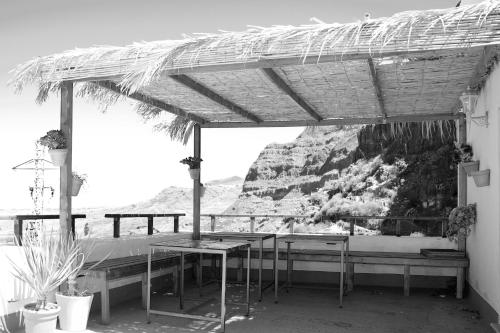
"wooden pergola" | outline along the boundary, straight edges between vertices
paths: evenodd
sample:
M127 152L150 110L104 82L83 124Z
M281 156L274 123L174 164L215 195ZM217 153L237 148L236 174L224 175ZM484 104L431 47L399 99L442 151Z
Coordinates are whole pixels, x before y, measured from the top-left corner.
M458 120L458 142L466 143L465 119L460 112L459 96L468 88L480 89L498 58L500 39L500 1L488 1L481 4L450 9L400 13L391 17L344 24L317 24L297 27L281 26L266 28L255 27L243 32L210 34L180 40L135 44L124 47L98 47L76 50L32 60L18 68L14 82L17 89L28 83L39 83L41 95L60 90L61 102L61 129L68 138L68 161L61 169L60 194L61 227L68 230L71 213L71 195L73 88L78 89L80 95L89 96L107 105L124 96L137 101L137 110L147 118L167 111L194 127L194 157L201 157L201 128L281 127L422 122L429 126L444 120ZM194 180L193 219L193 238L198 239L200 235L200 179ZM466 175L459 169L459 205L466 205Z

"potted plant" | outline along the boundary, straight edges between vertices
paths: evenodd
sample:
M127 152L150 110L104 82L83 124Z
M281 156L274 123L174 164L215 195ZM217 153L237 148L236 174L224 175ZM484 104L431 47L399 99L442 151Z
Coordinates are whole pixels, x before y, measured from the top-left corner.
M91 269L99 264L107 258L109 254L99 261L87 269L85 273L82 273L83 266L89 257L95 244L91 242L89 247L85 247L79 239L69 238L64 247L64 252L68 255L74 252L78 252L78 260L74 262L72 273L67 277L67 287L65 291L56 293L56 300L61 309L59 315L59 328L65 331L78 332L85 331L87 326L88 318L94 294L87 291L85 283L85 277ZM78 278L83 278L78 280Z
M453 160L462 167L463 167L469 177L471 173L479 170L479 162L472 159L473 155L473 151L471 146L467 144L460 144L457 142L455 142L454 155Z
M67 142L65 136L61 130L51 130L45 135L40 138L39 141L41 145L48 147L51 160L54 165L59 166L63 166L66 160L67 150Z
M48 302L49 295L53 292L70 276L75 272L75 264L78 260L79 255L75 248L69 249L65 248L66 237L53 235L53 233L41 232L36 235L32 234L25 234L20 247L23 260L15 259L8 257L13 270L13 275L18 279L30 287L36 296L36 302L27 304L23 307L22 311L24 319L25 329L27 333L50 333L55 332L57 317L60 311L60 306L56 304Z
M472 225L476 223L476 204L469 204L466 206L460 206L453 209L450 213L449 217L448 228L446 232L448 239L456 241L458 240L459 236L467 237L470 232Z
M471 176L473 177L475 184L478 187L488 186L490 183L490 169L484 169L486 170L475 171L471 172Z
M201 178L200 177L200 164L203 160L201 158L197 157L188 157L180 161L180 163L188 165L189 169L188 168L191 177L193 180Z
M87 180L87 176L84 174L81 175L75 172L73 172L72 175L72 196L77 196L79 193L81 187Z

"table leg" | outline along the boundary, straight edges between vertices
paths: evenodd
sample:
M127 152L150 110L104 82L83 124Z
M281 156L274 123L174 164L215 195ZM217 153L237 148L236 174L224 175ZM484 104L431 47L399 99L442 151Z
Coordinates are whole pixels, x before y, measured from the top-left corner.
M259 274L258 287L259 293L258 291L259 298L259 302L263 301L262 300L262 280L263 260L263 241L264 240L260 239L259 244Z
M292 285L292 277L293 263L290 257L291 251L291 243L289 242L287 242L287 257L286 255L287 263L287 277L286 290L288 293L288 287L289 289Z
M147 280L147 295L146 299L147 319L147 323L150 323L150 291L151 285L150 287L151 275L151 253L152 249L150 248L149 247L148 256L148 261Z
M180 309L182 310L184 307L184 268L185 270L184 263L184 252L181 252L180 263L180 271L181 269L180 276Z
M275 255L274 265L275 269L274 274L274 282L275 299L275 303L278 303L278 293L279 277L278 262L279 244L277 243L276 236L274 239L274 257Z
M225 330L225 324L226 304L226 266L227 254L224 252L222 255L222 279L221 284L222 282L221 301L221 324L222 332L226 331Z
M339 307L342 308L343 304L344 283L344 250L345 244L346 243L342 242L341 245L340 272L340 288L339 303L340 301Z
M347 287L345 292L347 293L352 290L353 286L352 285L352 280L350 279L351 275L351 267L349 261L349 238L347 238L346 243L346 255L345 253L346 259L345 263L346 269L346 283Z
M203 253L201 253L200 252L199 257L198 273L197 278L198 282L199 292L200 298L202 295L203 276Z
M250 310L250 261L251 259L250 252L251 254L250 247L249 245L247 248L247 275L246 292L247 312L247 316L249 316Z

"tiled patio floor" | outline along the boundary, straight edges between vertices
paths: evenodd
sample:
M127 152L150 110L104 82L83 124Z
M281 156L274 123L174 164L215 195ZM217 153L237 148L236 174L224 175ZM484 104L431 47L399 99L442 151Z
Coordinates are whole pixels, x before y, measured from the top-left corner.
M357 332L423 332L457 333L468 332L491 332L490 328L478 319L478 315L470 306L466 300L457 300L451 296L441 297L430 290L413 290L411 297L403 297L401 289L369 288L358 288L345 298L343 309L338 307L337 292L314 289L293 289L288 293L281 291L279 303L275 305L271 289L267 291L262 302L252 301L250 317L244 317L242 308L240 313L231 313L235 308L228 307L229 314L225 332L255 332L259 333L270 332L274 333L285 332ZM178 332L217 332L220 327L216 323L160 316L152 316L152 323L147 325L145 311L141 307L140 299L112 307L112 323L108 326L99 325L99 314L93 314L89 323L89 332L115 333ZM176 299L161 295L155 295L151 303L157 308L169 308L173 310L177 304ZM197 309L194 314L218 313L219 303L212 301ZM232 299L241 297L244 289L232 286L228 291ZM196 289L189 289L192 295ZM210 295L217 296L217 292Z

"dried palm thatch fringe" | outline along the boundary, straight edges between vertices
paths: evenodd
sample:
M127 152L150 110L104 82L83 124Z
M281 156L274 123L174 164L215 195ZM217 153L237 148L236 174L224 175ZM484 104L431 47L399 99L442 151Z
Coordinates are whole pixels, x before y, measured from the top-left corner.
M127 93L132 93L159 81L164 71L208 65L253 62L262 59L276 59L293 57L305 60L312 57L319 59L325 55L341 57L346 54L367 53L380 56L392 51L421 51L476 46L500 43L500 34L497 27L500 20L500 0L489 0L478 4L449 9L401 12L388 18L369 19L347 24L328 24L318 21L314 24L298 26L273 26L268 28L249 26L247 32L221 32L217 34L198 34L186 35L183 40L147 42L137 43L124 47L100 46L84 49L77 49L54 55L34 59L17 67L13 72L13 78L10 83L18 93L28 84L39 84L38 102L43 102L49 93L57 91L62 81L84 81L112 79ZM99 86L85 84L79 91L79 95L91 97L104 105L103 109L121 98ZM177 120L171 125L159 126L173 137L185 139L180 130L189 130L193 126L186 120ZM137 111L148 117L160 111L141 104Z

